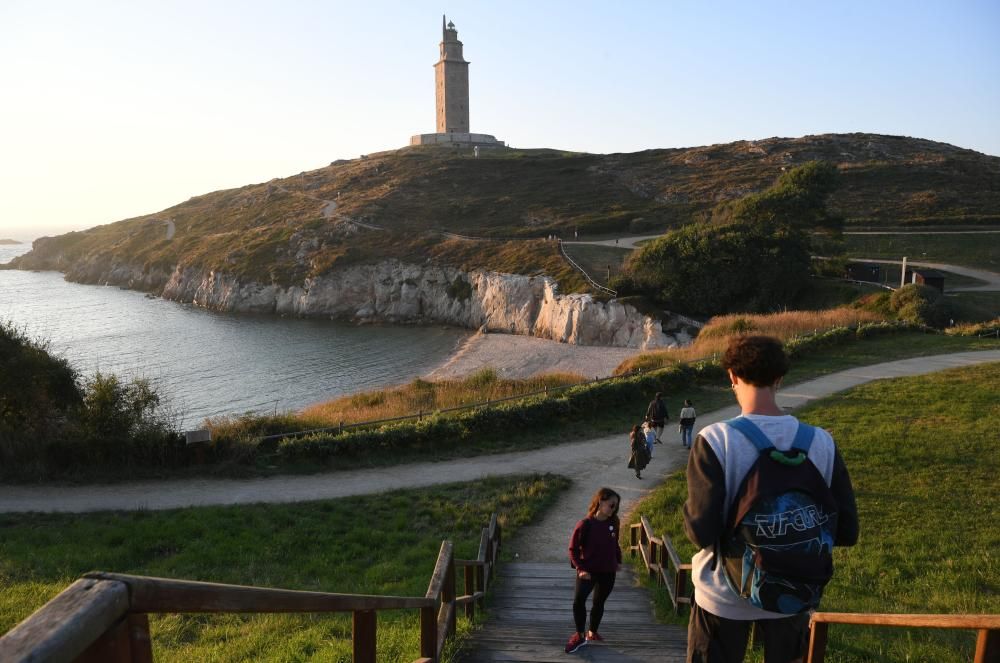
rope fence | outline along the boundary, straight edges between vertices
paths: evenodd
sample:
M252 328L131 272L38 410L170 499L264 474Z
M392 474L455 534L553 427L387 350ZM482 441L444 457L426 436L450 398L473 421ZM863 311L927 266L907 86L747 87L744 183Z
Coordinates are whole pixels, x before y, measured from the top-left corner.
M587 281L595 288L613 297L617 297L617 292L598 283L578 264L565 252L562 241L559 241L559 250L562 255L570 264L573 267L582 274Z

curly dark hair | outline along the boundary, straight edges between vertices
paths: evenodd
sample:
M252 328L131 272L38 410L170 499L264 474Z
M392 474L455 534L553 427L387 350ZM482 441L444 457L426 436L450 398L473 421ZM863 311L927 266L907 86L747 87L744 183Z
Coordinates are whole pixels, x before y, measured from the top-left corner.
M742 380L757 387L767 387L774 384L788 372L789 361L780 341L774 337L756 335L758 336L737 336L731 338L721 363L723 368L731 371Z

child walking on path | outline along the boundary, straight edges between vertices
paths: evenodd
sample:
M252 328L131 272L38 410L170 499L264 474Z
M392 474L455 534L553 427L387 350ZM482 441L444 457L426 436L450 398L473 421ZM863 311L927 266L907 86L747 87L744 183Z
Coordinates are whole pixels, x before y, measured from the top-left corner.
M656 439L656 432L651 422L647 420L643 424L642 429L645 439L650 462L652 459L654 446Z
M589 642L603 642L598 630L604 611L604 605L614 586L617 572L622 560L621 549L619 543L619 521L618 514L621 500L619 494L610 488L602 487L593 495L585 518L577 523L569 541L569 556L571 564L576 570L576 583L573 610L576 630L566 644L565 651L570 654ZM590 629L585 632L587 616L586 600L592 592L593 598L590 614Z
M681 442L684 447L690 449L692 444L692 433L696 418L696 413L691 401L686 399L684 402L684 406L680 412L679 417L679 431L681 435Z

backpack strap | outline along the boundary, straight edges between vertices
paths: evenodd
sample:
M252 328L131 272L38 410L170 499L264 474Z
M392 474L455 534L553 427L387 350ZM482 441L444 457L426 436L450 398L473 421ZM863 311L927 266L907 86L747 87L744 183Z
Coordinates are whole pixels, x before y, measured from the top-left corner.
M812 426L799 421L797 430L791 448L799 450L807 454L815 437L815 428Z
M739 431L762 453L770 451L770 456L776 461L786 465L799 465L806 459L813 440L815 436L815 428L800 421L790 450L800 451L794 456L789 456L777 450L764 433L750 420L744 416L740 416L723 422Z
M723 422L742 433L761 453L774 448L774 446L764 433L759 428L759 427L746 417L740 416Z

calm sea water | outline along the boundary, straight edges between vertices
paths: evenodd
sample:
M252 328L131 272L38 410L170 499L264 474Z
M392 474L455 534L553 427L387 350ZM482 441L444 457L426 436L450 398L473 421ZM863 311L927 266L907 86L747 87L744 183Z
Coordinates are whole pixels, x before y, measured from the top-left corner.
M145 377L155 383L181 428L196 428L205 417L231 414L292 410L342 394L406 382L433 369L447 358L470 332L444 327L357 326L341 322L216 313L110 286L93 286L65 282L60 273L0 270L0 317L25 330L33 337L48 341L50 351L65 358L85 376L98 371L129 377ZM0 246L0 264L30 249L31 245Z

